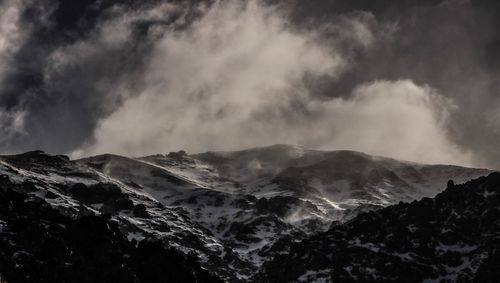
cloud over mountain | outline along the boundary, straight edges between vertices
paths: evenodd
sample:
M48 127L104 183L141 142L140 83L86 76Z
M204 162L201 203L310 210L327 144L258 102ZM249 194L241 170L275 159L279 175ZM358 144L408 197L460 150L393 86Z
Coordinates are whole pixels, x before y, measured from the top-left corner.
M497 98L499 61L493 50L500 35L494 27L498 20L494 2L485 1L403 1L394 4L379 0L367 5L357 1L335 1L307 3L296 1L116 1L112 2L84 1L75 6L62 1L3 0L1 4L0 53L0 151L14 152L37 148L77 156L107 152L135 155L174 150L182 148L192 151L219 149L229 150L277 143L296 143L311 147L334 149L352 149L420 162L460 164L497 167L493 145L500 140L497 113L500 102Z

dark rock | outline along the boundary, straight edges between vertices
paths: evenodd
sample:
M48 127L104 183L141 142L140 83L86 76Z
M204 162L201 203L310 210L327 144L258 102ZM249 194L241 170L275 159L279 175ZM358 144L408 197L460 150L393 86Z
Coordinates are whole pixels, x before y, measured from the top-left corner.
M127 198L121 198L116 200L115 200L114 204L117 211L124 210L129 210L133 208L134 206L133 201Z
M4 174L0 175L0 185L7 185L11 184L11 183L10 179L8 175L2 175Z
M455 185L453 180L449 180L447 183L447 189L452 189L456 186Z
M169 152L167 155L168 157L176 159L181 159L188 156L187 153L183 150L181 150L177 152Z
M102 214L107 216L110 217L115 214L116 214L117 210L113 202L107 202L102 205L102 206L99 210Z
M45 194L45 198L48 199L54 199L59 198L57 197L59 196L54 193L50 191L46 191Z
M126 197L126 195L121 191L119 187L114 184L108 183L98 183L90 186L80 183L78 183L69 188L69 192L78 200L88 204L92 204L103 203L116 200L116 199Z
M145 205L143 204L139 204L135 206L134 206L133 210L133 214L138 217L144 218L148 218L150 217L149 213L148 213Z

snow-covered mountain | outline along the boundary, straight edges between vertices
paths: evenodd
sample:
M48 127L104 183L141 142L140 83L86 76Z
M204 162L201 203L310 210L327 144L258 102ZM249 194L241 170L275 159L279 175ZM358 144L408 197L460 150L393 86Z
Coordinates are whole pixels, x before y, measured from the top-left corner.
M210 152L188 156L184 151L136 158L106 154L73 161L64 156L52 156L38 151L0 158L0 173L10 182L19 185L12 188L32 199L41 199L65 216L76 219L90 215L107 215L129 241L152 239L161 240L165 246L197 259L201 266L215 276L229 282L255 281L259 273L268 262L277 256L288 253L290 246L330 228L332 221L335 225L349 220L362 212L424 197L432 197L442 190L450 178L458 183L491 173L487 170L444 165L425 165L372 156L352 151L327 151L309 150L287 144L232 152Z
M460 183L489 173L489 170L468 168L445 165L425 165L369 155L352 151L329 151L307 150L297 146L285 145L277 145L268 147L233 152L210 152L192 156L210 165L217 170L218 175L238 182L241 188L239 190L257 197L292 196L309 201L326 214L328 219L339 220L350 217L362 208L378 208L404 201L410 201L424 197L431 197L441 191L450 179Z

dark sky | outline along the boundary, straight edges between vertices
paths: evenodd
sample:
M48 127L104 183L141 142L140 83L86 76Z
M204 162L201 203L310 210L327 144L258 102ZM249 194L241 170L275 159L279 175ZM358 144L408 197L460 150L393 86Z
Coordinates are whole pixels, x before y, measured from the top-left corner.
M449 163L496 168L500 166L500 1L450 0L446 1L330 0L161 1L51 0L0 0L0 153L12 153L38 149L77 156L109 152L137 155L183 149L198 151L217 149L228 150L277 143L296 143L309 147L335 149L352 149L422 162Z

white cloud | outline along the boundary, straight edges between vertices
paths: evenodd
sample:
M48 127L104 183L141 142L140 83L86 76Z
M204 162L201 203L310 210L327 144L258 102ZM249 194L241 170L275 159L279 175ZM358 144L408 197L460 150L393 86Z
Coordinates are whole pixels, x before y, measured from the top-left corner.
M181 147L196 151L208 148L236 148L269 142L276 133L274 129L271 133L262 128L267 116L280 120L280 111L287 111L294 100L303 95L300 82L304 74L333 76L343 67L343 60L337 55L322 48L307 35L294 33L287 28L286 23L275 10L261 6L257 1L242 2L218 2L198 21L187 30L168 33L159 41L145 77L146 88L141 94L126 101L122 107L101 123L95 134L96 143L88 148L86 152L93 153L111 151L130 154L140 154L146 152L161 152Z
M315 138L314 143L321 147L351 149L379 155L426 163L437 163L471 165L472 161L471 155L465 152L455 144L449 140L447 130L448 114L456 108L451 101L443 97L430 88L419 86L408 80L379 81L362 85L355 89L350 99L336 99L326 103L312 102L309 106L313 112L323 113L314 123L318 131L309 134Z
M87 155L109 152L130 155L141 155L183 149L193 152L209 150L229 150L280 143L293 143L311 147L330 149L350 149L397 158L428 163L471 164L470 156L449 140L446 130L448 112L454 109L454 104L426 86L419 86L408 80L370 82L357 87L349 98L321 99L311 94L302 81L304 75L335 77L346 68L347 61L338 50L318 42L316 34L292 31L278 11L260 4L256 1L218 1L198 20L187 29L156 30L154 36L163 35L156 44L153 55L145 70L141 91L124 102L122 106L108 117L101 120L95 132L95 140L72 155ZM356 15L351 19L338 20L344 33L352 28L352 36L340 36L354 44L367 46L376 40L367 25L374 18Z

